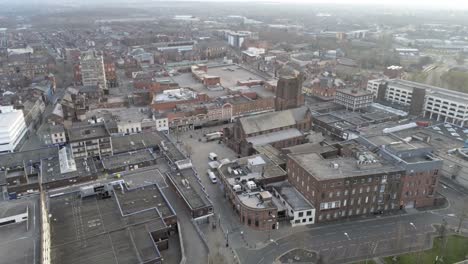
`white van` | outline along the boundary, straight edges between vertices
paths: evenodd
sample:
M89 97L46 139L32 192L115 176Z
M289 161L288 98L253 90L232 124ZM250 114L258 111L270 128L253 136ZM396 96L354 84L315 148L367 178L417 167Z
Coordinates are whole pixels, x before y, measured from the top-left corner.
M208 169L207 172L207 174L210 180L213 184L217 183L217 179L215 175L212 171Z
M212 152L210 153L209 154L209 159L213 161L216 161L218 156L217 155L216 153Z

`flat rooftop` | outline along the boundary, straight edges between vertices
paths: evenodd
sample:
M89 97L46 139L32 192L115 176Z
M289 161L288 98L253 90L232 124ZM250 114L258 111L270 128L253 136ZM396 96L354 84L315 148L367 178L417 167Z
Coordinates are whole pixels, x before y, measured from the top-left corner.
M110 137L110 135L104 124L94 124L96 125L91 125L72 127L72 128L68 130L69 141L72 142L82 141L102 138L106 137Z
M232 161L231 163L225 164L219 168L220 171L229 182L234 184L234 178L254 178L258 180L269 178L273 178L283 176L287 174L279 165L270 160L267 156L263 154L248 156ZM263 168L259 169L262 173L252 171L248 166L249 160L254 160L260 158L265 163L259 165ZM229 167L232 169L240 169L240 173L236 175L235 173L229 173Z
M181 194L186 203L192 208L190 209L195 209L212 206L212 202L208 199L207 195L203 189L204 188L200 183L197 178L193 169L189 169L180 170L167 172L167 175L174 184Z
M22 166L29 163L38 163L41 159L45 159L51 157L58 156L59 147L51 147L49 148L42 148L33 150L17 152L0 155L0 166L5 167Z
M317 153L295 153L287 155L292 159L298 163L302 167L314 177L319 180L329 180L368 175L401 171L402 169L377 158L377 162L368 166L358 166L356 157L339 157L326 159Z
M0 202L0 218L25 213L28 209L28 220L20 223L10 224L0 226L0 235L1 239L0 254L1 258L0 263L4 264L17 263L38 263L40 252L40 217L39 196L33 196L27 199L20 199Z
M275 208L275 203L271 200L267 201L263 201L260 196L262 192L268 192L266 191L256 191L254 192L248 192L250 193L245 192L237 195L239 200L245 205L252 208L264 209L267 208Z
M405 89L411 89L418 88L427 90L427 95L432 95L440 97L446 99L452 100L466 104L468 101L468 94L447 89L420 83L397 79L388 80L389 85L390 85Z
M221 80L221 86L228 88L237 86L237 81L256 80L266 80L262 76L258 75L246 70L240 66L234 65L225 65L217 67L208 67L208 74L211 75L219 76Z
M371 91L370 93L369 91L357 88L346 88L344 89L337 89L337 93L342 93L351 96L355 97L366 96L371 96L373 95Z
M295 211L303 210L314 209L314 206L308 201L305 198L299 191L287 181L283 181L281 182L273 183L267 185L274 188Z
M112 136L112 143L114 154L122 153L144 149L157 147L163 139L159 133L149 132L143 132L145 133L140 133L128 135L120 136Z
M254 149L260 154L265 156L269 159L275 163L279 165L287 163L286 162L286 157L282 154L280 150L277 149L270 144L268 144L264 145L254 146Z
M49 198L49 209L51 229L51 257L52 263L103 263L107 264L138 263L157 260L160 258L160 254L154 242L150 232L167 229L157 205L163 199L159 188L155 185L130 190L116 187L108 199L101 199L96 196L81 198L78 191Z
M68 179L72 179L78 177L84 177L96 175L98 174L95 162L92 158L76 159L75 161L76 167L75 171L65 173L61 173L60 166L60 161L58 157L51 158L42 160L41 165L42 182L45 183Z
M169 160L174 163L180 160L185 160L186 158L184 154L180 152L180 151L173 143L168 140L164 140L163 143L166 149L164 149L164 153Z
M104 169L109 170L115 169L124 166L134 164L138 164L138 163L154 161L156 157L149 149L143 149L145 150L132 151L125 153L115 155L106 157L104 157L101 161L103 165Z

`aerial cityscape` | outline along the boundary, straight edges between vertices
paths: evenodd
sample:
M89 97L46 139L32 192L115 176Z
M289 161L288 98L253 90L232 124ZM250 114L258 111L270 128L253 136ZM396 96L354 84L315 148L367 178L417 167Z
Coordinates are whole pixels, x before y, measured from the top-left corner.
M306 264L437 264L468 263L468 5L451 1L384 1L349 0L279 1L48 0L0 1L0 264Z

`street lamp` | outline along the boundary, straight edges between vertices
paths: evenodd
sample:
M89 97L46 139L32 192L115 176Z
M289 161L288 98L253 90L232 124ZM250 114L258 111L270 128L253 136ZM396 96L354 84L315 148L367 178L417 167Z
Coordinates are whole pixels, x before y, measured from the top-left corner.
M227 230L226 237L226 247L229 247L229 230Z
M344 235L348 238L346 239L351 240L351 239L346 231L345 233L344 231Z
M413 222L408 223L414 228L415 232L417 232L417 228ZM420 251L418 251L417 254L417 260L419 263L420 257ZM417 234L415 234L414 237L414 245L415 243L416 244L417 238ZM415 246L416 251L417 249L416 245Z

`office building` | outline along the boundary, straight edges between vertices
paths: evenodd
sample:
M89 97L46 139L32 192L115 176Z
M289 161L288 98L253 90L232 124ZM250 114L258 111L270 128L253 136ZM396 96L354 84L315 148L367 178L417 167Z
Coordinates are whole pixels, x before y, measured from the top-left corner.
M432 149L426 144L419 142L408 142L395 136L385 135L368 138L360 138L340 144L335 147L329 146L312 150L308 152L292 153L288 155L287 167L289 180L316 209L316 222L330 221L344 218L383 213L404 208L420 208L434 205L436 201L435 190L438 183L438 172L443 162L432 155Z
M27 133L27 129L24 116L22 110L16 110L11 106L4 106L0 108L0 153L13 152L26 134Z
M101 158L103 156L112 155L113 153L112 142L110 134L104 124L96 124L92 125L73 127L68 130L69 141L72 151L74 158L87 157L97 157Z
M348 88L346 89L337 89L335 96L335 103L342 105L348 110L353 112L360 109L364 109L368 107L372 104L373 100L373 95L370 91L360 90L356 88Z

